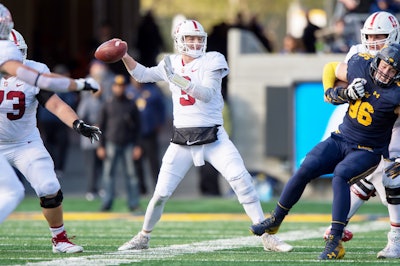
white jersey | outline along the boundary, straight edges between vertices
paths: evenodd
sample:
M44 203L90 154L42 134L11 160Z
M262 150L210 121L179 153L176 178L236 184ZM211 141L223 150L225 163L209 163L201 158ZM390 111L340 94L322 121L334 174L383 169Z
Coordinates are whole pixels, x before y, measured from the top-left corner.
M369 53L365 46L366 45L361 44L357 44L352 46L347 54L344 62L347 63L353 55L360 53Z
M8 78L1 78L0 85L0 96L2 96L0 104L0 143L16 143L41 138L37 128L36 117L38 102L35 96L39 93L40 89L24 82L12 76ZM44 64L29 60L26 60L25 65L26 65L35 69L41 73L45 73L49 72L48 67ZM20 54L22 53L18 50L17 50ZM9 40L8 42L12 44Z
M164 68L165 63L162 60L157 66L150 68L145 68L139 64L133 72L133 76L140 82L156 82L162 80L169 82L169 87L172 93L174 124L175 127L202 127L218 125L223 125L223 121L222 112L224 103L221 91L221 82L218 82L218 88L214 88L214 94L210 102L204 102L194 98L186 93L180 88L169 81ZM178 54L170 55L171 63L175 73L180 75L191 81L192 83L210 88L210 77L217 77L221 81L229 72L229 68L224 56L217 52L207 52L206 54L185 65L182 60L182 56Z

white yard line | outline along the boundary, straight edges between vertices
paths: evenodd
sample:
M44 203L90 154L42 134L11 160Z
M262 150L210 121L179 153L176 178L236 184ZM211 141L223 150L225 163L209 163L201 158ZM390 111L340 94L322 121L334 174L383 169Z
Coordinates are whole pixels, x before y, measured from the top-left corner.
M102 266L126 264L150 260L156 260L173 257L186 254L192 254L202 252L209 252L228 249L236 249L244 247L259 247L262 251L262 240L254 236L248 236L226 239L222 239L198 242L189 244L173 245L163 247L151 248L147 250L116 252L112 252L100 255L94 255L78 257L58 259L27 264L25 265L56 266L72 265L87 266ZM290 231L277 234L283 241L290 241L308 239L321 237L327 227L321 227L316 230L304 232L304 230L294 231ZM389 229L389 222L378 221L368 222L368 226L354 225L349 228L353 233Z

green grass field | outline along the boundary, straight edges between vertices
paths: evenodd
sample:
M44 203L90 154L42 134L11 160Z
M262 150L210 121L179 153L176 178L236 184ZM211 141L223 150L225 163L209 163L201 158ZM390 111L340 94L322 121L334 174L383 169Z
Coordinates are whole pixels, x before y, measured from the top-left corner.
M389 229L386 208L376 201L370 202L362 207L349 228L355 234L352 241L345 243L346 254L344 260L323 262L315 260L324 247L322 235L330 220L330 202L299 201L281 227L278 235L289 243L294 246L294 251L286 253L267 252L263 250L261 240L248 232L250 222L244 214L240 204L234 199L218 198L190 199L172 199L167 203L165 214L154 230L150 244L150 249L144 251L124 252L117 252L117 248L132 237L141 227L143 216L128 213L123 200L118 200L115 204L113 212L105 214L96 212L101 204L97 201L88 202L81 198L68 198L64 199L65 221L69 236L76 235L74 242L84 246L85 252L78 254L53 254L51 250L50 233L40 213L36 198L26 198L11 217L0 225L0 265L97 265L214 265L320 265L330 263L338 263L342 265L399 265L400 260L376 260L376 253L386 245L386 235ZM269 203L263 203L264 212L272 210L275 204L275 200ZM148 199L143 199L142 204L144 210Z

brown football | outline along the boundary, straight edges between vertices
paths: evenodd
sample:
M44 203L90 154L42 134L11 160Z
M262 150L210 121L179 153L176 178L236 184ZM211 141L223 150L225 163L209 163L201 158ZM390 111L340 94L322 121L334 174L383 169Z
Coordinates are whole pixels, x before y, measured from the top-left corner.
M339 86L345 88L347 88L348 84L347 82L340 80L336 79L334 86L334 87L338 87Z
M95 58L102 61L106 63L114 63L118 61L124 56L127 51L128 47L126 42L121 40L122 39L114 38L103 43L97 48L94 54Z

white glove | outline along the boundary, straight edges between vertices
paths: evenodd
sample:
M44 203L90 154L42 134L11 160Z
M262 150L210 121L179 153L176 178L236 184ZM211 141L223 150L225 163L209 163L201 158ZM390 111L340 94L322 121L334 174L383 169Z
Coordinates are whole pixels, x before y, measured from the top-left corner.
M94 93L100 90L100 86L99 85L93 78L89 77L90 78L85 78L75 79L75 81L77 85L77 89L78 91L85 90L90 90Z
M352 82L352 83L348 85L346 93L349 99L354 100L356 100L363 97L365 95L364 86L365 85L367 81L365 79L361 78L355 78Z
M170 59L170 57L169 56L165 56L164 59L165 64L164 67L167 76L170 82L187 92L189 89L193 87L193 84L188 80L183 77L178 75L174 73Z

